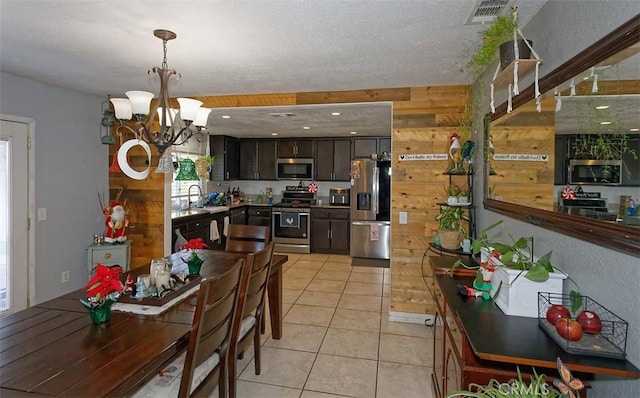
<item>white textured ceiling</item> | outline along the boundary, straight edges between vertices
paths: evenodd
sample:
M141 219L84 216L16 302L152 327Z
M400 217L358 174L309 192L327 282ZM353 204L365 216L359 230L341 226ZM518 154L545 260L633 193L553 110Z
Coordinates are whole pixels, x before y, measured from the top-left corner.
M160 66L162 59L162 42L153 36L153 30L159 28L173 30L179 36L168 44L168 65L180 73L183 77L169 88L171 96L192 96L345 90L420 86L470 84L471 78L464 67L478 43L481 25L464 25L475 1L467 0L251 0L225 1L207 0L174 1L156 0L0 0L0 67L2 71L82 92L103 95L122 96L125 91L135 89L157 92L160 84L145 73L153 66ZM525 0L518 4L520 22L523 26L547 0Z

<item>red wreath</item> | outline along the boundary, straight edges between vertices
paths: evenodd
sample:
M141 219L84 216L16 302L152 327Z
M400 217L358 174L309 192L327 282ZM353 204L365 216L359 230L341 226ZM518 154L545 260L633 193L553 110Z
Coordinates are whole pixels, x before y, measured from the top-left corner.
M570 187L568 186L563 189L561 194L564 199L574 199L575 197L575 191Z

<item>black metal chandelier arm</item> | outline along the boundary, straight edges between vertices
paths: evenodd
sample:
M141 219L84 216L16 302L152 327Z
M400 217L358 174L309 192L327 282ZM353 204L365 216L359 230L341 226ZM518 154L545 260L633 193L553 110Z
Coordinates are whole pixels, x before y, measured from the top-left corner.
M200 142L202 142L204 138L204 134L201 127L196 127L196 131L191 130L188 126L182 128L179 132L175 134L174 141L174 145L182 145L194 136Z

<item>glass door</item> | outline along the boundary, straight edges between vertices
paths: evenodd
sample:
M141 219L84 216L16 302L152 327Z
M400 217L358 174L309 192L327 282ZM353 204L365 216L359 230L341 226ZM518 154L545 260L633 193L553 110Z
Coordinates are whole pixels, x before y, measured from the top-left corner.
M27 148L28 124L1 120L0 129L0 317L27 308L28 302L28 184L28 152Z

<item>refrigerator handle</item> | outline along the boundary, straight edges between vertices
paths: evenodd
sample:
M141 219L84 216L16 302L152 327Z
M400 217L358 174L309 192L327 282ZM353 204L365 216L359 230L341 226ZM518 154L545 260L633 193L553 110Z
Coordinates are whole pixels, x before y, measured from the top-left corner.
M373 182L372 186L373 196L372 200L373 202L373 212L377 215L379 212L379 168L374 165L373 174Z

